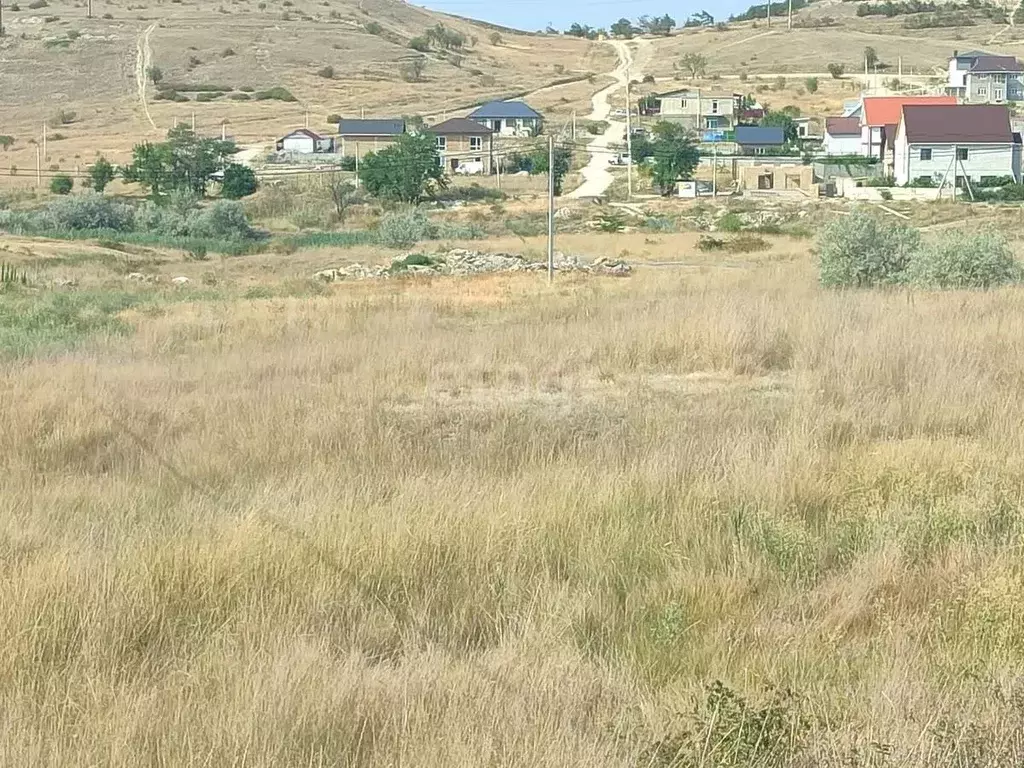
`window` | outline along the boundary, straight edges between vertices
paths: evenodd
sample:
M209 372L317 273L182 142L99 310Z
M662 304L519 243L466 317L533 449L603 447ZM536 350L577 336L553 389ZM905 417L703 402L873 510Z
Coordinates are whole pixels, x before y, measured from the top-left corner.
M681 99L680 102L680 108L684 111L687 107L687 100L685 99Z
M1006 83L1006 77L1005 73L998 73L994 75L995 82L1000 83Z
M1005 98L1005 91L1001 88L993 88L993 99L996 101L1003 101Z
M445 151L447 148L447 137L443 136L437 136L436 139L436 146L439 151Z
M711 105L711 113L716 114L719 112L719 100L712 100Z
M482 136L470 136L469 147L471 151L481 151L483 145Z
M987 87L978 87L977 92L978 96L982 97L986 97L988 93L988 91Z
M968 160L969 155L968 148L957 148L957 159L961 161Z
M920 151L920 155L919 159L922 161L930 161L932 158L932 148L922 148Z

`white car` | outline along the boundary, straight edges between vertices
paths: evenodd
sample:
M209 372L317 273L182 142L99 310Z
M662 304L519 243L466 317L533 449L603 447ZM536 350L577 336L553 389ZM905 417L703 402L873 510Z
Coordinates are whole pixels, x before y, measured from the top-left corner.
M618 118L623 118L623 119L627 117L627 111L624 109L617 109L612 112L612 116Z

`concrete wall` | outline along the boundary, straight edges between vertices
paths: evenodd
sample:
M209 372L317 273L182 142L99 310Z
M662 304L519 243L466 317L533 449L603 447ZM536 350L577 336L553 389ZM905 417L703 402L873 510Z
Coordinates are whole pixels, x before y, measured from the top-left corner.
M824 135L824 151L830 155L861 155L861 137L857 135L848 136L850 135L833 136L827 133Z
M368 154L382 150L388 147L396 141L397 137L392 138L388 136L374 137L361 136L348 138L339 136L336 140L336 145L340 154L351 157L364 157Z
M798 190L816 197L819 189L814 181L814 172L811 166L789 166L773 164L762 164L740 169L738 177L740 189L752 191L762 190L759 183L761 176L770 176L772 180L772 185L770 189L777 191L787 191Z
M856 181L852 179L837 179L836 188L836 194L849 199L858 200L880 202L884 201L883 191L888 193L893 201L932 201L940 198L940 190L936 188L912 188L858 187ZM947 188L941 193L949 198L951 191Z
M814 161L813 166L816 177L824 180L844 178L876 178L883 176L883 167L881 163L876 163L869 165L846 165L830 163L827 159L822 161Z

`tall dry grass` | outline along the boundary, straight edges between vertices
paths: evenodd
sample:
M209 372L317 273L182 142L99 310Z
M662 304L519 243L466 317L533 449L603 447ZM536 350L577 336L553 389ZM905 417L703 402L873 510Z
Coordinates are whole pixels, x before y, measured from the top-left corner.
M343 287L327 298L184 304L131 317L134 335L96 340L75 353L11 364L3 370L0 464L0 765L422 766L1008 766L1024 758L1022 495L1024 488L1024 294L1014 290L972 294L823 293L805 262L736 269L642 272L627 281L560 280L550 291L532 278ZM714 679L747 702L726 719L689 714ZM774 710L768 686L793 692Z

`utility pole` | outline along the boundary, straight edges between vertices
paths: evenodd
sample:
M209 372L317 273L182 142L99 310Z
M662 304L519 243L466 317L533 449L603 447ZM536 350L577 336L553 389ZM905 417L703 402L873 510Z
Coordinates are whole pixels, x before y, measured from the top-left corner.
M226 141L226 121L222 119L221 128L221 139L222 141Z
M789 0L788 5L788 29L792 31L792 17L793 11L792 0Z
M40 148L37 144L36 151L36 175L37 187L41 186L41 163Z
M195 114L194 110L191 114L191 129L194 134L196 129L196 123Z
M627 200L631 200L633 192L632 175L632 159L631 148L632 144L631 139L632 132L631 127L631 107L630 84L630 73L627 67L626 74L626 134L627 156Z
M555 171L554 166L554 137L549 134L549 157L548 220L548 277L549 283L553 282L554 264L554 175Z
M577 138L577 129L576 114L576 110L572 110L572 140L575 142Z
M360 181L359 172L359 162L360 158L359 145L360 144L356 143L355 156L355 186L358 190Z
M772 0L767 0L766 9L767 7L767 28L771 28L771 4Z
M42 127L42 155L45 159L46 155L47 131L47 127L45 122L43 122Z
M309 121L309 117L308 108L304 113L304 126L307 130L308 129Z
M92 18L92 0L88 0L87 7L87 18Z
M3 4L2 0L0 0L0 37L4 36L3 15Z
M713 186L712 190L713 194L713 199L717 199L717 140L713 144Z

